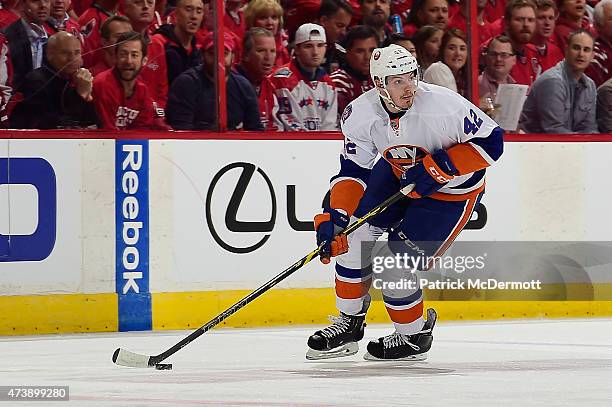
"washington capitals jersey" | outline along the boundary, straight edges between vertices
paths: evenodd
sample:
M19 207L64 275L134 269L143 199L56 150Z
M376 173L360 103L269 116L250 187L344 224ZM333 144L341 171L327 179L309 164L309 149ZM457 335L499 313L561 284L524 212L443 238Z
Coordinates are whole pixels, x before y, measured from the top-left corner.
M492 164L501 156L503 149L503 132L494 121L473 104L455 92L440 86L420 82L414 100L413 106L399 118L391 119L384 107L376 89L366 92L347 106L340 120L345 142L341 157L341 169L339 174L332 179L332 196L335 185L343 181L358 183L365 190L370 170L379 157L389 162L398 176L407 169L415 165L424 157L441 149L445 149L458 170L457 176L431 197L438 199L456 200L484 189L484 168Z
M291 63L277 70L271 78L272 83L275 87L279 108L277 114L278 119L283 125L285 131L328 131L337 130L338 107L337 95L330 77L322 69L318 69L316 80L310 80L303 75L294 59Z

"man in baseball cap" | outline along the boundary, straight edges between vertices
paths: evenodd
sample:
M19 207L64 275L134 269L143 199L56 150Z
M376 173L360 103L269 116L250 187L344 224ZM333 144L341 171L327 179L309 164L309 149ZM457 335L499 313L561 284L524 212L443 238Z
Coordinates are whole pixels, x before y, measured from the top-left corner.
M215 106L217 99L215 92L214 73L214 64L215 50L212 32L207 34L202 42L203 56L203 64L184 72L177 77L172 84L169 92L166 113L167 121L175 130L208 130L215 129L216 125ZM231 70L237 45L230 34L225 33L223 40L225 50L223 63L225 67L226 81L227 119L227 128L231 130L243 129L248 130L263 130L260 118L257 96L253 87L247 79Z
M295 39L294 58L290 63L278 69L273 76L272 81L276 88L280 107L277 115L283 123L284 131L314 131L337 130L337 97L334 87L330 78L322 67L327 46L325 30L322 26L312 23L308 23L300 26L296 32Z
M235 52L236 45L233 37L225 31L224 36L224 47L227 52ZM214 45L213 36L213 32L209 32L204 38L202 42L202 50L205 51L209 49Z

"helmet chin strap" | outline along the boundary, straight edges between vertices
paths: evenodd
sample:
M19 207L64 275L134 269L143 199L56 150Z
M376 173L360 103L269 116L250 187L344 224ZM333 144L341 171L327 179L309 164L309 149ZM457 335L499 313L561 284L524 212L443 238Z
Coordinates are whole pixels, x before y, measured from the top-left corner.
M392 99L388 91L384 85L382 89L383 90L379 89L379 94L381 98L393 108L401 112L404 112L410 109L410 107L406 108L402 108L398 106L397 105ZM416 91L412 93L414 97L414 94Z

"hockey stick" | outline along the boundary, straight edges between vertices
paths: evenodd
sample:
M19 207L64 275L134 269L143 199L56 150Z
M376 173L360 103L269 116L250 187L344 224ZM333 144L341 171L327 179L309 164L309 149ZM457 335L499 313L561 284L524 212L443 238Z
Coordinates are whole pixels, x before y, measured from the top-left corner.
M149 356L136 353L120 348L116 349L112 357L113 362L118 365L141 368L154 367L161 369L171 369L171 364L165 364L157 365L229 317L308 263L319 254L322 248L326 242L323 242L314 250L252 292L242 299L193 332L172 347L157 355ZM348 226L342 233L348 235L363 225L366 221L382 212L405 196L414 188L413 183L403 188L363 216Z

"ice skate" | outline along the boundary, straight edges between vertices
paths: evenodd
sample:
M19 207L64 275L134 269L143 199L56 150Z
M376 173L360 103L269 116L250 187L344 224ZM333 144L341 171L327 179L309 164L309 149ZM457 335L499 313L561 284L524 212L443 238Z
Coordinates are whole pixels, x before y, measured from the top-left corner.
M433 337L432 333L434 328L437 316L435 310L431 308L427 310L427 319L421 331L412 335L404 335L397 332L368 343L367 348L367 352L364 356L364 359L377 361L382 360L403 360L418 361L427 359L427 352L431 347L433 341Z
M324 329L317 331L309 337L308 342L309 349L305 357L309 360L314 360L334 358L354 355L359 351L358 343L364 336L365 320L365 316L370 303L370 297L368 294L364 300L362 312L356 315L349 315L342 313L337 317L330 317L332 324Z

